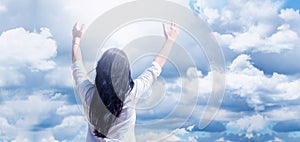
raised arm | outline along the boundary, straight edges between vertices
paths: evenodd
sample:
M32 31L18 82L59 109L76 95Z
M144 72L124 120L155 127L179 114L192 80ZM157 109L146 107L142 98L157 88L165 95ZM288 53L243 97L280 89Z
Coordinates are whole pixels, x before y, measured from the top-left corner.
M72 63L76 62L78 60L82 60L82 58L80 46L80 41L83 34L84 25L79 26L77 22L73 27L72 34L73 38L72 49Z
M88 112L87 107L89 103L90 105L91 95L93 93L88 93L94 89L89 89L95 86L93 86L93 85L88 79L87 73L84 67L82 60L82 58L80 46L80 42L83 32L83 25L79 26L77 22L73 27L72 33L73 37L72 50L72 70L73 78L75 82L75 86L77 93L77 94L80 98L82 102L84 107L84 111L87 113Z
M140 98L140 95L144 94L151 86L160 74L161 73L161 69L164 65L169 55L173 44L179 34L178 26L173 22L171 24L170 31L169 29L168 31L163 23L163 28L166 40L163 46L156 56L155 55L154 61L151 66L142 73L138 78L134 80L135 84L135 86L133 92L135 92L135 95L133 95L135 102Z
M154 61L158 63L161 66L159 67L163 67L169 55L174 42L178 36L179 35L179 31L178 26L173 20L170 27L170 30L167 30L165 24L163 24L164 35L165 35L166 40L163 46L159 52L154 59Z

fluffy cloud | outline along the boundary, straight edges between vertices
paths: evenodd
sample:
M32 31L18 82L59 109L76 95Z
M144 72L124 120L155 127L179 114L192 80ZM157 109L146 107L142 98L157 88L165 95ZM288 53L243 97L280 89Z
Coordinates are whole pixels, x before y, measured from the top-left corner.
M137 141L149 142L154 141L161 140L167 142L171 142L182 141L181 138L177 137L178 136L173 135L163 132L159 133L149 132L141 135L139 135L136 137Z
M207 18L207 22L210 24L213 24L215 20L217 20L220 16L220 15L217 9L207 8L203 10L205 16L206 14Z
M249 116L247 116L243 118L237 119L239 120L229 122L226 126L227 129L227 133L233 133L235 134L244 133L242 134L247 133L259 132L265 128L268 121L267 119L262 116L258 114L257 115Z
M281 12L280 13L279 17L283 19L289 26L290 24L290 28L296 31L297 31L298 35L300 34L300 28L299 30L300 22L300 15L299 10L289 9L283 9L279 11Z
M242 110L237 112L232 110L232 107L240 107L238 104L229 108L220 108L220 109L214 120L221 122L225 122L226 126L226 133L229 135L239 135L247 139L251 139L259 137L264 134L267 135L271 135L274 133L271 127L271 123L275 121L285 121L295 119L299 119L298 107L276 107L276 106L299 100L300 98L299 90L300 86L299 79L286 75L275 73L271 75L267 75L262 71L253 65L251 61L251 56L243 54L236 57L228 67L226 78L226 91L225 97L233 98L231 100L224 98L228 101L233 101L228 103L235 103L239 102L243 103L251 109ZM174 99L179 97L178 93L174 98L168 98L168 103L177 107L175 111L171 109L172 113L179 113L175 115L178 122L184 119L181 118L187 115L179 115L195 106L195 111L192 116L192 122L197 122L202 114L201 113L205 107L211 91L212 75L210 71L207 75L203 75L200 70L193 68L188 68L186 75L176 79L172 82L165 82L166 90L167 93L176 88L182 88L181 96L185 96L181 100L173 101ZM151 119L156 116L161 116L166 114L161 112L170 112L170 108L162 105L155 108L155 111L149 110L145 110L146 113L137 113L146 118L151 115ZM187 131L184 129L177 129L177 136L186 135ZM217 130L217 123L212 123L209 129L204 129L204 131ZM173 122L173 119L169 118L165 122ZM257 113L253 115L248 112L249 110ZM197 100L198 98L198 103L190 103ZM182 106L186 109L178 109ZM173 128L167 126L163 128ZM199 96L197 99L197 93ZM250 115L244 115L249 113Z
M45 82L51 86L68 87L70 88L73 87L73 82L71 68L70 66L66 67L62 66L55 68L47 73L45 76Z
M14 137L14 133L17 129L16 127L10 124L9 123L7 119L2 117L0 117L0 139L3 140L8 138L12 138Z
M85 139L85 138L87 131L87 123L84 118L83 116L67 116L69 117L65 117L61 123L53 128L53 132L56 139L60 141L78 141L78 142L86 140ZM77 135L74 135L75 134Z
M281 74L275 73L274 72L272 76L264 74L264 72L255 67L251 61L251 56L243 54L238 56L233 60L231 65L228 66L228 70L226 76L226 93L234 94L246 99L248 105L258 111L264 110L265 103L280 103L281 101L285 101L296 100L300 98L299 90L300 86L300 80ZM204 105L211 92L212 86L212 73L210 72L205 76L202 75L200 71L190 68L187 72L188 76L193 76L191 77L182 77L176 81L172 84L166 85L173 88L182 87L182 95L187 97L182 102L185 104L189 104L192 100L196 99L197 95L199 94L204 103L202 104ZM184 84L184 86L181 85Z
M231 108L220 108L215 120L223 123L227 128L229 133L238 132L248 139L257 135L253 132L265 133L265 128L269 128L269 122L283 121L276 127L280 129L286 124L292 125L298 121L288 121L294 119L299 119L299 106L285 106L291 103L297 105L300 97L299 93L300 80L283 74L275 73L268 75L258 68L251 61L251 56L243 54L236 57L228 67L226 92L225 96L232 99L232 104L236 104L237 100L253 108L255 112L233 112ZM208 23L215 29L217 37L222 44L237 52L245 52L249 51L260 52L273 52L278 53L296 48L299 41L299 10L283 9L278 13L280 4L274 4L272 0L260 1L256 0L252 1L238 0L230 1L228 5L222 8L211 8L210 1L204 1L203 14L207 19ZM69 105L63 94L44 91L37 92L27 95L21 93L17 95L1 90L0 101L0 140L28 141L84 141L86 133L86 123L75 105ZM20 71L25 69L33 73L44 70L47 74L44 79L53 87L70 87L72 83L71 77L63 80L70 72L69 67L60 67L56 68L53 59L56 55L56 43L52 39L49 29L41 29L41 32L28 32L22 28L18 28L3 33L0 37L0 52L4 53L0 59L1 66L0 71L0 86L19 85L27 76ZM196 113L191 119L199 119L209 97L212 85L212 74L193 67L186 70L186 75L167 83L161 80L157 85L164 85L168 90L162 105L156 110L146 111L138 115L143 115L143 119L156 119L163 114L168 114L179 101L179 108L171 120L159 128L166 128L186 119L184 113L196 104ZM63 19L76 19L88 25L96 16L114 6L119 5L120 0L106 3L93 1L85 2L75 1L64 1L57 4L64 7ZM217 139L204 141L228 141L222 134L216 135L206 132L193 132L191 127L187 129L183 128L177 129L177 133L171 136L169 141L197 141L201 137L213 137ZM148 133L146 132L136 138L146 141L155 137L160 137L167 134L166 132ZM63 27L69 25L64 23L60 32L64 33L67 28ZM271 141L284 141L275 136ZM297 133L288 133L292 137L299 137ZM6 7L2 8L0 3L0 13L6 11ZM43 135L45 137L32 138L32 136ZM15 38L20 38L19 42L15 43ZM198 99L199 103L195 104L191 103ZM31 50L19 50L26 47ZM50 21L61 21L46 18ZM40 3L48 8L46 3ZM105 6L99 9L99 4ZM182 58L176 57L185 63ZM197 93L201 94L197 99ZM156 131L156 128L148 131ZM178 100L180 95L182 100ZM15 33L23 34L21 36Z
M13 95L13 92L8 92L6 93L12 97L8 98L3 98L5 99L0 105L0 140L17 141L21 141L25 140L30 141L60 141L65 140L70 141L81 141L85 140L87 124L84 118L81 114L77 106L68 104L66 100L66 95L47 90L41 90L39 91L33 92L32 91L30 95L22 96L22 91L15 92L19 94ZM0 95L6 95L1 93ZM62 131L64 133L62 136Z
M298 111L300 108L300 106L298 105L294 106L284 106L280 108L268 111L263 113L266 117L267 117L272 121L278 121L295 120L300 120L300 112Z
M217 31L216 36L222 45L228 47L234 51L238 52L253 51L251 52L278 53L287 50L296 49L294 48L299 47L300 39L299 34L299 30L297 26L299 27L299 12L291 9L281 10L279 14L277 12L282 4L282 2L273 2L270 0L263 1L263 2L255 0L254 1L236 0L235 1L231 0L224 8L215 9L208 7L203 7L203 13L199 14L204 16L209 24L213 26L214 30Z
M251 57L247 55L243 54L235 59L229 67L230 71L227 75L227 89L231 92L247 98L248 103L253 105L257 109L263 109L258 106L268 102L264 102L266 101L273 102L285 100L295 100L300 97L299 90L300 86L299 79L293 79L285 75L275 73L271 76L266 75L260 70L253 66L250 61ZM260 97L269 98L263 101Z
M0 65L1 63L0 72L1 72L0 77L0 86L20 85L25 78L24 71L23 69L28 70L31 72L43 71L51 69L55 67L55 63L53 59L56 55L57 46L55 41L50 37L52 36L48 28L40 28L40 33L27 31L23 28L16 28L3 32L0 37L0 52L3 54L0 58Z
M279 53L283 50L292 49L296 48L300 42L300 38L296 32L290 29L289 25L282 25L277 28L277 31L270 36L268 37L262 37L257 31L257 27L250 27L248 31L243 33L235 34L234 33L235 38L232 41L229 46L229 48L239 52L247 51L248 50L256 52L260 51L263 52L274 52ZM225 37L226 39L226 34Z

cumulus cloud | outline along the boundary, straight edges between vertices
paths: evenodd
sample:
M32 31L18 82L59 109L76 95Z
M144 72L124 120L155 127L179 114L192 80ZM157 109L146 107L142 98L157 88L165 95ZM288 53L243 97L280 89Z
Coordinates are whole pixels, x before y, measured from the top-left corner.
M231 102L227 103L238 103L236 102L246 103L245 105L249 107L251 111L256 112L255 115L245 115L249 109L238 112L234 111L230 108L220 108L220 109L214 120L221 122L226 122L226 127L225 132L229 135L233 134L237 136L239 135L247 139L251 139L261 137L259 134L273 135L273 131L270 124L275 121L285 121L293 119L299 119L298 107L276 107L273 109L269 109L268 107L276 106L288 103L291 101L296 101L300 99L299 90L300 86L299 79L287 75L275 73L271 75L266 75L263 71L256 67L254 65L251 61L251 56L244 54L237 56L227 68L226 80L226 91L225 97L233 97ZM178 121L183 119L178 119L184 117L182 111L186 111L195 106L196 113L193 113L192 120L199 120L201 113L207 102L206 102L211 92L212 75L210 71L207 75L203 75L200 70L193 68L189 68L186 73L187 75L176 79L172 82L167 82L166 89L167 92L175 88L182 88L181 96L184 96L183 99L173 102L173 106L178 106L182 105L185 109L173 111L173 113L178 113L177 118ZM161 116L161 110L168 110L164 107L160 107L155 111L150 111L152 116ZM202 130L205 131L216 130L222 127L218 127L217 123L212 123L209 128ZM176 136L186 135L187 131L184 129L179 129L175 131L177 135ZM196 99L198 99L198 104L190 103ZM148 116L147 113L142 113L138 115ZM172 102L172 98L168 98L168 102ZM165 121L173 122L171 119ZM220 126L224 127L220 122ZM196 98L198 94L200 97ZM235 98L234 96L239 96Z
M255 132L264 133L269 126L269 122L285 121L293 119L299 119L299 106L283 106L275 107L270 110L266 107L288 104L291 100L294 104L300 97L300 80L280 73L266 74L253 63L250 55L243 54L236 57L228 67L226 92L228 97L238 96L241 102L245 101L257 114L244 115L250 112L232 112L230 108L221 108L215 120L223 123L226 127L228 133L240 133L248 139L255 137ZM207 22L216 30L215 35L223 45L237 52L248 52L246 51L280 53L286 50L293 50L299 43L299 10L285 9L278 12L281 5L270 0L262 1L256 0L252 1L241 0L237 1L230 1L226 7L212 8L209 1L203 1L203 15L207 18ZM20 141L33 141L27 133L19 132L16 128L28 131L36 130L35 135L43 134L36 132L42 129L48 133L45 137L38 138L39 141L84 141L87 129L85 120L78 111L76 105L69 105L62 94L56 93L35 92L31 95L21 96L13 96L1 89L0 120L0 139ZM71 77L66 78L70 72L68 67L60 67L56 68L53 59L56 55L57 48L49 30L44 28L39 32L29 32L22 28L18 28L4 32L0 37L0 51L3 55L0 62L4 66L0 67L0 86L19 85L25 80L26 76L21 70L26 69L32 73L46 71L47 75L43 78L53 87L70 87L72 83ZM163 105L154 111L146 111L139 114L146 118L149 114L153 116L147 119L155 119L162 114L166 114L179 102L180 108L168 123L159 127L165 128L186 119L185 111L196 105L195 111L199 111L192 119L198 119L201 114L212 89L212 72L207 73L191 66L185 71L186 75L167 83L161 81L156 85L163 85L169 90ZM119 5L120 1L107 2L107 3L92 1L87 2L73 1L65 1L60 5L65 5L63 10L70 19L76 19L88 25L95 18L103 12L114 6ZM196 141L201 137L214 137L213 133L201 132L191 132L194 127L190 126L186 128L179 128L175 134L170 137L168 141ZM155 137L160 137L168 133L162 133L146 132L136 138L146 141ZM293 125L296 121L289 121L276 126L280 129L285 124ZM228 141L221 135L217 135L215 141ZM0 13L5 12L7 7L2 8L0 3ZM298 133L290 133L290 136L297 137ZM271 141L282 141L276 137ZM182 92L178 93L178 88L182 88ZM102 10L98 5L105 5ZM200 101L196 104L190 103L196 101ZM124 38L124 43L129 38ZM176 56L184 64L185 62ZM178 100L180 94L182 100ZM200 97L196 98L199 93ZM154 131L158 129L150 129Z
M0 86L20 85L24 81L25 77L24 72L25 71L21 69L26 69L32 72L45 71L51 69L55 67L55 63L52 59L56 56L57 50L57 46L55 41L51 38L52 36L49 29L45 28L41 28L39 33L26 31L24 28L16 28L3 32L0 37L0 52L3 54L0 58L0 65L1 63L0 72L1 72L0 77Z
M243 33L235 34L234 33L235 36L229 46L230 49L240 52L246 51L263 52L272 52L279 53L284 50L293 49L297 47L299 43L300 39L298 35L295 31L291 30L289 26L284 24L278 27L275 33L268 37L262 37L257 31L257 27L251 27L250 26L249 31ZM225 37L226 40L226 34L224 37Z
M297 47L299 47L300 39L299 34L299 30L297 26L299 27L299 10L297 11L291 9L281 10L279 14L278 13L280 6L284 3L280 1L275 2L268 0L262 2L257 0L251 1L240 0L236 1L230 1L222 8L215 9L208 7L204 6L203 11L200 15L206 18L207 22L212 25L215 31L216 31L215 35L221 44L222 45L229 48L238 53L247 51L269 53L279 53L283 51L295 49Z
M11 97L4 100L0 105L0 139L10 141L21 141L25 140L30 141L60 141L64 140L71 141L81 141L85 140L87 124L84 118L81 114L77 106L78 105L72 105L67 103L66 96L60 93L56 93L50 90L39 90L41 91L29 92L30 94L25 96L21 96L22 94L20 90L17 95L13 95L12 92L7 92ZM62 132L65 134L62 137ZM1 96L6 94L0 94Z
M280 10L280 12L279 17L283 19L289 26L290 24L290 28L296 31L297 31L298 35L300 34L300 28L299 30L300 22L300 16L299 9L297 10L292 9L288 8L289 9L284 9Z
M226 126L227 130L227 133L232 133L236 134L243 133L249 133L258 132L264 129L268 121L267 119L262 116L258 114L257 115L249 116L243 117L245 118L237 119L239 120L229 122Z
M240 96L246 99L248 104L253 108L258 111L264 110L264 103L274 103L282 101L296 100L300 98L299 90L300 86L299 79L295 79L286 75L275 73L274 72L272 76L264 74L264 72L259 69L255 67L251 61L251 56L244 54L238 56L233 60L231 65L228 66L228 70L226 76L226 89L227 93L235 94ZM201 72L193 68L187 70L188 77L182 77L171 83L166 86L174 88L182 87L182 96L189 96L184 98L184 104L187 104L193 100L199 95L205 97L201 99L206 100L210 94L212 90L212 73L210 72L205 76L202 75ZM182 84L186 84L183 87ZM264 98L264 100L261 99Z
M298 105L294 106L284 106L280 108L268 111L263 113L266 116L272 121L278 121L295 120L300 120L300 112L298 111L300 108L300 106Z
M9 123L7 119L2 117L0 117L0 139L5 140L5 139L8 140L7 138L12 138L14 137L14 133L17 129L16 127L10 124Z
M180 138L175 135L170 134L163 132L158 133L152 132L147 132L149 133L145 133L141 135L137 135L136 139L138 140L136 141L141 141L148 142L160 140L167 142L171 142L182 141L181 138Z
M58 140L61 141L78 141L78 142L86 140L85 139L85 138L87 131L87 123L84 118L83 116L66 116L61 123L53 128L54 137ZM75 134L77 135L74 135Z
M210 24L213 24L215 20L217 20L220 16L220 15L217 9L207 8L203 10L205 16L206 14L207 18L207 22Z
M65 87L69 87L69 88L73 87L73 82L72 77L71 68L70 66L64 67L66 66L60 66L53 69L46 74L44 80L45 78L45 83L49 84L51 86Z
M253 66L253 63L250 62L251 56L243 54L237 57L232 63L229 67L230 71L227 74L227 89L231 92L247 98L248 103L254 105L254 107L259 110L260 109L259 105L261 105L267 101L273 102L285 100L295 100L299 98L300 94L298 93L300 86L299 79L291 79L293 78L282 74L275 73L271 76L266 75L260 70ZM269 98L263 101L260 97Z

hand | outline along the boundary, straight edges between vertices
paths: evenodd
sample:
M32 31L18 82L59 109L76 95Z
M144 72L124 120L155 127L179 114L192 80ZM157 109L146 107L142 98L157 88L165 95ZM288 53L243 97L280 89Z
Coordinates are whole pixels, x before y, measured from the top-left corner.
M169 32L166 28L165 24L163 22L163 27L165 38L168 40L175 41L179 34L179 31L178 26L172 19L171 27L170 25L170 28Z
M84 25L82 23L79 27L79 25L77 21L76 23L73 27L72 34L73 35L73 39L77 38L81 38L83 34Z

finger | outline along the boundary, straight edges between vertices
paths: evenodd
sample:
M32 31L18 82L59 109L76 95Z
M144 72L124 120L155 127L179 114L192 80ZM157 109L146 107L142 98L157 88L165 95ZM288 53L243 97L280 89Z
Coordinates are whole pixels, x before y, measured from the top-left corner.
M78 23L77 21L73 26L73 30L74 28L75 30Z
M76 22L75 27L75 29L78 29L79 25L79 22Z
M164 22L163 25L163 30L165 34L167 32L166 27Z
M178 24L176 24L175 22L175 28L178 32L179 28Z
M84 29L84 24L82 24L80 30L81 31L85 30Z
M175 25L174 19L172 19L172 21L171 26L174 27Z

